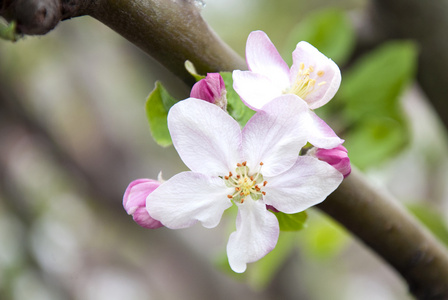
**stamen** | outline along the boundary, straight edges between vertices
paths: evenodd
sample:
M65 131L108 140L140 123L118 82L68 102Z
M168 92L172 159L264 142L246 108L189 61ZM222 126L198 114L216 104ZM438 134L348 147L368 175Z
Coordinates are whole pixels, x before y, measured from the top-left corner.
M266 195L266 192L262 191L261 193L264 195Z
M300 63L298 72L297 72L295 81L290 88L283 91L283 93L291 93L296 95L303 99L304 99L309 95L317 90L321 86L326 84L326 82L321 82L316 85L316 78L324 76L325 72L322 70L315 72L315 67L310 65L306 69L304 62Z
M265 185L269 182L265 181L263 182L263 186L267 186Z
M231 172L229 172L229 175L222 177L225 181L226 186L234 189L234 195L227 195L227 197L236 203L243 203L248 195L255 201L261 199L263 194L264 195L266 194L261 191L262 188L263 176L261 173L261 169L263 165L263 161L259 163L260 166L255 174L251 172L247 164L247 160L241 163L237 163L237 166L235 170L235 175Z

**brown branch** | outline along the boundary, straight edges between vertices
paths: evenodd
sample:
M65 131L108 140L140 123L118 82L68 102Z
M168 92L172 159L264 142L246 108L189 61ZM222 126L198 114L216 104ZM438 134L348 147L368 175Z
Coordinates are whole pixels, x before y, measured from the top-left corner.
M411 292L420 299L448 299L448 259L447 250L400 205L397 201L370 184L356 168L350 176L346 178L338 189L334 192L322 203L318 207L339 222L348 229L398 271L408 283Z

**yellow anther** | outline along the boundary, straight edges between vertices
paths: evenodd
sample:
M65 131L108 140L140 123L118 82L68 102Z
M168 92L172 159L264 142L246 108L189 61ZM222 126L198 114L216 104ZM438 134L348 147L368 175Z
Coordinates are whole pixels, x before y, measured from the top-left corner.
M321 77L326 73L322 70L321 70L317 72L317 74L320 78Z

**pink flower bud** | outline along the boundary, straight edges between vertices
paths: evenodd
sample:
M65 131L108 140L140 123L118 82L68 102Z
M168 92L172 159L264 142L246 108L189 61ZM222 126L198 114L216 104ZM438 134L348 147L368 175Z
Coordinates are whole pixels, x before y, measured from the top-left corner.
M149 214L146 208L146 197L162 184L160 181L149 179L137 179L129 184L124 194L123 199L123 206L127 213L133 216L134 221L139 225L145 228L154 229L158 228L163 227L162 223L157 220L153 219Z
M350 160L347 153L348 153L347 149L344 146L340 145L337 147L332 149L328 149L318 148L314 151L314 156L320 160L325 161L339 171L345 178L351 173L351 169Z
M224 110L226 110L227 102L225 85L222 76L218 73L208 73L206 77L197 82L192 88L190 95L190 97L200 99L217 105Z

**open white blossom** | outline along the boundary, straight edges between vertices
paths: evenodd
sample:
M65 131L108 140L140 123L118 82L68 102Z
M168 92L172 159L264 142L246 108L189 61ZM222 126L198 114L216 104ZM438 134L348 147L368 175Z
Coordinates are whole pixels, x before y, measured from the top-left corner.
M219 107L205 101L192 98L179 102L171 108L168 117L168 125L173 143L181 158L191 171L179 173L162 184L147 197L146 206L149 214L168 228L176 229L189 227L199 221L204 227L211 228L217 226L224 211L234 204L238 206L238 214L236 222L236 231L231 234L227 246L227 252L230 265L235 272L245 272L246 264L260 259L275 247L279 233L279 226L276 216L266 208L267 204L284 213L297 213L323 201L342 182L343 176L332 166L311 156L299 156L299 151L311 138L315 125L310 117L308 106L294 95L285 95L271 101L252 117L242 130L237 122ZM337 147L337 140L330 143L325 139L326 147Z

